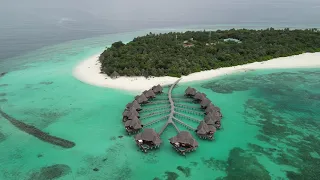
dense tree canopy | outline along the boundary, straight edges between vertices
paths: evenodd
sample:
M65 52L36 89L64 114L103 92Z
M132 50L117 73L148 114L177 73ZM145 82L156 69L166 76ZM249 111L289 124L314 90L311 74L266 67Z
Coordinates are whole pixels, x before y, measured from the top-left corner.
M299 54L306 52L315 52L320 51L320 31L315 29L301 30L291 30L287 29L277 30L271 28L262 30L235 29L220 31L200 31L194 32L188 31L184 33L148 34L145 36L135 38L127 44L123 44L121 41L113 43L111 47L106 49L100 56L101 67L101 71L109 75L116 71L119 75L136 76L163 76L165 75L178 77L200 71L244 64L252 62L269 60L269 59Z

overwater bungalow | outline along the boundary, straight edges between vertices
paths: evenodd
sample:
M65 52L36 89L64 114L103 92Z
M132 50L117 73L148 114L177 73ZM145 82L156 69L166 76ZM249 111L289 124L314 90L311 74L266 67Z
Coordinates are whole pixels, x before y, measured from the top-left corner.
M162 142L159 136L155 131L154 129L147 128L143 130L143 132L136 135L135 138L136 143L140 149L144 152L146 152L150 149L160 148L159 147Z
M211 104L213 103L207 98L203 98L203 99L200 103L202 109L205 109Z
M202 93L198 92L193 96L195 97L193 97L196 102L200 102L207 97L206 96L206 95Z
M148 103L148 98L143 94L136 96L135 99L139 104L144 104Z
M190 97L194 97L195 96L197 92L196 93L196 89L189 87L185 90L185 96Z
M201 121L196 130L197 135L202 139L207 139L212 140L215 132L216 132L216 128L213 126L209 126L209 125L204 122L206 121Z
M127 132L129 135L135 133L139 132L142 129L143 125L141 125L141 121L137 118L139 117L136 117L131 120L126 121L125 124L125 128Z
M151 99L155 98L156 95L152 89L148 90L143 92L143 93L146 97L147 99Z
M158 86L153 86L152 89L155 94L161 94L163 90L163 89L161 85L156 85Z
M170 142L174 149L178 152L183 155L185 155L186 152L190 152L196 150L197 146L198 148L198 143L192 136L188 131L180 131L177 136L175 136L169 139Z
M142 110L140 104L136 101L138 100L134 100L132 103L128 103L126 106L126 109L130 109L133 108L137 111L141 111Z
M221 117L210 113L208 114L204 117L204 121L207 125L211 125L218 129L222 128L221 127Z
M131 107L132 108L126 109L125 110L122 115L124 116L122 117L130 117L128 116L133 115L139 117L140 117L139 114L138 110L137 112L135 108Z
M211 104L208 106L207 107L205 110L205 114L214 113L215 114L219 114L220 117L222 117L222 115L220 111L220 108L215 106Z
M134 119L135 117L139 118L140 116L138 112L133 108L129 109L127 109L123 112L122 116L123 114L123 122L127 122L126 121Z

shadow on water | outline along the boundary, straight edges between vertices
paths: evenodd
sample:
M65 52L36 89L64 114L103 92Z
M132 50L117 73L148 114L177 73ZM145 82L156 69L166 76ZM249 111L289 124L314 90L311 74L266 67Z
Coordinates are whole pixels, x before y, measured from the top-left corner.
M75 143L61 138L49 135L49 134L42 131L33 126L26 124L10 116L0 109L0 114L6 119L13 125L22 131L23 131L45 142L59 146L65 148L71 148L75 146Z

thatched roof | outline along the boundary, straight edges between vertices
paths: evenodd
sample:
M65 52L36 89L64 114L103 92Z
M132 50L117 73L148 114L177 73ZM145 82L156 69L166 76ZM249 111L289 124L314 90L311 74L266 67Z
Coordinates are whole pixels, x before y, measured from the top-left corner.
M141 109L141 107L139 103L135 100L132 102L134 108L139 109Z
M203 98L200 104L201 106L201 107L205 108L209 106L211 103L212 102L208 99L207 98Z
M137 96L136 95L135 100L140 104L144 103L148 101L147 97L143 94L139 95L141 96Z
M132 116L137 116L138 118L139 114L136 110L135 108L131 107L130 109L126 109L123 113L123 115L122 113L123 117L128 117L134 115Z
M188 131L180 131L177 136L175 136L169 139L171 143L177 143L175 142L181 143L188 144L194 147L197 147L198 146L198 142L196 141Z
M215 113L210 113L205 116L204 119L206 123L211 125L213 124L208 122L211 122L212 119L213 122L220 121L221 121L221 118L219 113L217 112Z
M116 78L120 77L120 74L118 72L114 71L110 76L112 78Z
M135 140L139 140L150 141L154 143L156 145L160 145L162 142L159 136L155 131L154 129L146 128L143 132L138 134L135 136Z
M125 127L132 127L132 128L137 130L142 128L141 121L136 117L131 120L125 122Z
M185 90L185 94L188 95L193 96L197 93L196 90L196 89L189 87Z
M157 93L161 93L163 90L162 86L160 85L156 85L158 86L153 86L152 88L153 92L157 94Z
M210 104L206 107L205 111L206 113L215 112L220 112L220 108L217 107L211 104Z
M216 132L216 127L212 125L208 125L209 131L210 132Z
M193 98L197 100L198 100L202 101L205 97L206 99L206 95L202 93L198 92L194 95L194 97Z
M156 95L152 89L151 89L147 91L144 91L143 94L148 98L154 98Z
M128 103L126 106L127 109L129 109L133 108L137 110L140 110L141 108L140 104L135 100L131 103Z
M216 128L212 126L208 126L204 121L201 121L197 128L197 134L202 135L204 135L210 132L215 132L216 130Z
M206 115L204 118L204 122L208 125L214 125L216 121L211 115Z

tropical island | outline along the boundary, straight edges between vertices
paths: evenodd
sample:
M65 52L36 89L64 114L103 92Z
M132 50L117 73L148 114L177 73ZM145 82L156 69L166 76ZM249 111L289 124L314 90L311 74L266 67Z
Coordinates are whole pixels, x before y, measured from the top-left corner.
M316 29L297 30L283 29L278 30L270 28L263 30L233 29L229 30L207 31L202 31L172 32L164 34L156 34L150 33L144 36L134 38L131 42L125 44L121 41L113 43L111 47L107 48L99 57L102 72L112 77L125 76L142 76L146 77L153 76L157 77L162 76L181 77L192 73L225 67L228 67L250 63L264 61L280 57L285 57L310 52L320 52L320 31Z
M150 33L144 36L134 38L133 40L126 44L120 41L110 44L103 52L88 58L81 62L74 68L73 73L74 77L81 81L92 85L129 91L140 92L149 89L158 84L162 86L172 84L180 78L181 83L186 82L210 79L215 77L222 76L238 72L247 72L259 69L296 68L313 68L320 67L320 31L316 29L297 30L268 28L270 29L257 30L239 29L208 31L199 31L173 32L162 34L158 34Z

